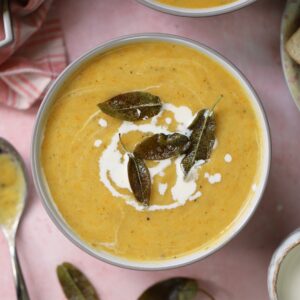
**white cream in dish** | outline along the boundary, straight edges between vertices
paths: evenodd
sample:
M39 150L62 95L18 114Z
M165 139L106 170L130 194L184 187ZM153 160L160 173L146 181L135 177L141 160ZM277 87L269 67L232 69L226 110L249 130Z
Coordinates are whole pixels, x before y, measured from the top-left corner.
M277 283L276 287L278 300L300 300L300 245L295 246L284 258L280 266L277 279Z

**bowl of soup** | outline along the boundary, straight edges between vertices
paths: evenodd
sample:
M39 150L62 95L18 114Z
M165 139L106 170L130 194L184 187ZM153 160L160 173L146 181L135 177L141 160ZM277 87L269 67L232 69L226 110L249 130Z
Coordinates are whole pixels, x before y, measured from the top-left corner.
M269 173L271 144L267 120L261 104L253 88L237 68L215 51L197 42L177 36L164 34L139 34L120 38L101 45L83 55L65 69L49 90L39 110L34 131L32 147L32 165L34 181L46 210L57 227L76 245L96 258L121 267L146 270L158 270L177 267L202 259L219 249L229 241L243 228L254 212L263 194ZM143 160L143 167L148 173L130 172L130 163L138 146L146 139L159 135L163 150L169 140L164 137L174 137L175 133L185 138L181 153L163 159ZM160 103L159 110L149 117L140 116L149 110L149 102L135 111L137 120L125 120L103 109L103 104L128 95L147 95ZM197 159L193 165L192 173L185 177L183 163L196 145L204 145L205 138L211 142L210 155L205 159ZM147 204L139 202L133 181L143 183L141 193L146 193L151 185L151 195ZM149 143L142 148L148 153L157 144ZM195 128L195 120L201 120L200 127ZM131 104L138 106L140 100L136 98ZM149 176L149 181L145 183L145 174ZM173 143L167 150L174 150ZM135 161L138 170L142 166Z
M139 2L153 9L163 12L175 15L193 17L201 17L217 15L234 11L244 7L250 4L255 2L257 0L136 0Z

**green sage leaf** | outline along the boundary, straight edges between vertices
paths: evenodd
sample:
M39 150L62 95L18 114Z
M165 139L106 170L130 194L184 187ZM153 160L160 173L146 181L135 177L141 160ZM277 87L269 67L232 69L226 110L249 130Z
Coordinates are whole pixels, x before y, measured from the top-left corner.
M215 141L215 137L216 123L214 111L215 106L219 103L223 96L221 96L215 103L211 109L204 109L198 112L196 116L188 128L192 130L191 138L190 136L191 145L181 163L181 164L186 177L190 171L197 161L202 160L207 161L211 154Z
M150 202L151 188L151 179L150 175L149 170L142 158L137 157L132 153L128 151L122 141L120 133L119 135L119 139L122 146L128 155L129 159L127 169L128 167L128 175L130 186L135 197L137 201L141 203L146 206L148 206Z
M210 156L214 145L215 139L215 132L216 124L215 120L214 115L209 116L210 110L203 110L200 115L199 113L196 118L199 116L199 123L195 126L193 130L190 138L191 142L191 146L183 159L181 163L186 176L190 171L191 169L198 160L207 160Z
M97 104L101 111L115 118L123 120L132 121L142 120L150 118L156 115L161 111L162 105L161 101L159 97L146 92L130 92L128 93L120 94L104 102Z
M57 275L60 283L63 289L64 293L68 300L98 300L100 299L97 294L95 289L90 282L82 272L73 265L65 262L57 267Z
M140 158L136 157L132 154L129 155L128 170L128 175L131 188L136 199L139 202L146 206L148 206L150 201L151 189L151 179L149 171L144 161Z
M137 300L191 300L195 299L198 291L198 285L196 280L190 278L178 277L177 278L173 278L162 281L155 284L146 290Z
M184 153L188 150L190 146L190 142L188 137L184 135L177 133L172 134L155 134L141 142L141 143L137 145L134 151L134 155L140 158L148 160L161 160L180 155L180 154Z

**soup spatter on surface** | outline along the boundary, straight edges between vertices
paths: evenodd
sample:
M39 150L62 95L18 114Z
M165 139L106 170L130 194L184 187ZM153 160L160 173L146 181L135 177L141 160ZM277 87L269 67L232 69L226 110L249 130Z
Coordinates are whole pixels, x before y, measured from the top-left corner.
M195 8L195 9L216 7L226 5L237 1L235 0L157 0L157 2L168 5L176 7L187 8Z
M117 48L93 59L82 67L67 81L59 92L50 111L45 128L41 160L46 179L54 201L65 220L82 239L94 247L131 260L161 260L181 256L213 245L230 227L255 192L255 188L260 178L260 159L262 151L261 130L254 109L243 88L223 67L207 56L185 46L162 42L141 42ZM210 158L205 164L199 164L193 177L186 181L180 165L183 156L159 161L146 161L152 180L151 204L146 208L135 200L130 189L127 173L128 156L120 146L119 133L127 149L133 149L144 138L155 133L178 132L188 134L187 129L198 110L211 107L222 93L223 99L215 109L216 126L216 142ZM123 121L110 117L99 110L97 104L120 94L133 91L145 91L160 97L163 104L161 112L155 117L136 122Z

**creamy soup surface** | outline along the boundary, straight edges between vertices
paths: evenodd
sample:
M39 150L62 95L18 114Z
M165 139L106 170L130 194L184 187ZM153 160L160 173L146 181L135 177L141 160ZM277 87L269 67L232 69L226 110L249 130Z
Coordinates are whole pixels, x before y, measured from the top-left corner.
M235 2L237 1L235 0L158 0L157 2L164 4L166 4L172 6L184 8L207 8L221 6Z
M162 260L182 256L211 246L227 231L254 193L260 177L260 161L262 153L261 130L255 112L242 87L224 68L207 56L185 46L159 42L142 42L120 47L92 59L67 81L59 92L49 114L45 129L41 155L42 166L53 198L60 212L66 221L80 237L94 248L133 260ZM198 110L211 107L220 95L224 96L215 111L217 125L215 146L209 161L198 167L190 180L184 180L180 165L181 157L155 162L147 161L153 181L150 207L146 210L135 201L128 182L127 171L128 157L119 144L118 133L122 134L124 144L131 150L146 136L160 132L184 132ZM151 93L160 97L164 105L161 113L152 119L131 123L112 118L99 110L97 104L119 94L137 90Z

